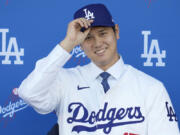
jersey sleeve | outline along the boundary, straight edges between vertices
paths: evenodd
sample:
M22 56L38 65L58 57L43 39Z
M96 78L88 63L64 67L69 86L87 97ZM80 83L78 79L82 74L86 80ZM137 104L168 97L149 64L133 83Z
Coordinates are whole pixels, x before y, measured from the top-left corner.
M149 95L148 102L148 112L147 116L148 126L148 135L180 135L179 132L178 124L176 115L174 110L170 99L166 89L162 83L160 83L160 85L153 87L154 91L154 93L152 93Z
M61 95L62 97L63 91L61 82L61 78L63 78L64 77L60 74L62 68L67 61L68 61L71 56L68 52L64 50L61 46L57 45L50 53L49 55L44 58L41 59L36 62L35 69L29 74L27 78L25 78L21 84L18 89L18 94L25 102L29 104L38 112L42 114L46 114L52 112L60 101ZM59 78L59 73L60 75L60 77Z

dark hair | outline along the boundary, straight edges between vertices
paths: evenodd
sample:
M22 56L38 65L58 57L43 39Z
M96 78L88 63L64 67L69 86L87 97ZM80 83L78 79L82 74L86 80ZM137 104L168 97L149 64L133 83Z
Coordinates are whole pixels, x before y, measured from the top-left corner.
M115 26L112 26L113 31L115 32L116 30L115 31Z
M110 27L113 29L114 33L116 32L115 27L115 26ZM83 32L87 29L84 28L82 28L81 31ZM98 26L92 26L95 27L100 27ZM100 26L103 27L107 27L105 26Z

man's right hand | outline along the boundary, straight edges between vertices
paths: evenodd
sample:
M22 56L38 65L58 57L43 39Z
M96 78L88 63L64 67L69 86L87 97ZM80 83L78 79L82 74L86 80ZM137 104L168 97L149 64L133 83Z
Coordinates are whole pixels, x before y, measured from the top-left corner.
M64 40L63 41L62 40L60 44L66 51L71 52L74 47L82 43L88 34L90 30L89 26L90 26L93 21L94 20L88 20L84 18L79 18L77 19L76 19L70 22L68 26L66 36ZM81 32L81 28L84 28L88 29L83 32Z

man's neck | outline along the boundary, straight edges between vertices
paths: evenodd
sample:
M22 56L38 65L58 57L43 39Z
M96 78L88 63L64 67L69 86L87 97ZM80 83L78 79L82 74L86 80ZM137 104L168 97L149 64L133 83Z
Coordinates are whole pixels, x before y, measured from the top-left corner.
M108 64L102 65L97 65L98 67L104 71L106 71L117 62L120 58L119 54L116 58L114 58L112 62Z

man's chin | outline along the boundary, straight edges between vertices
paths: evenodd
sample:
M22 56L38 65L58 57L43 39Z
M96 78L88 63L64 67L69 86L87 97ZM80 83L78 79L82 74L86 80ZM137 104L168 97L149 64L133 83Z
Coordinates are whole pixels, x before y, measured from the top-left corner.
M108 62L104 60L98 61L97 60L94 62L97 66L102 67L106 67L104 66L108 65Z

